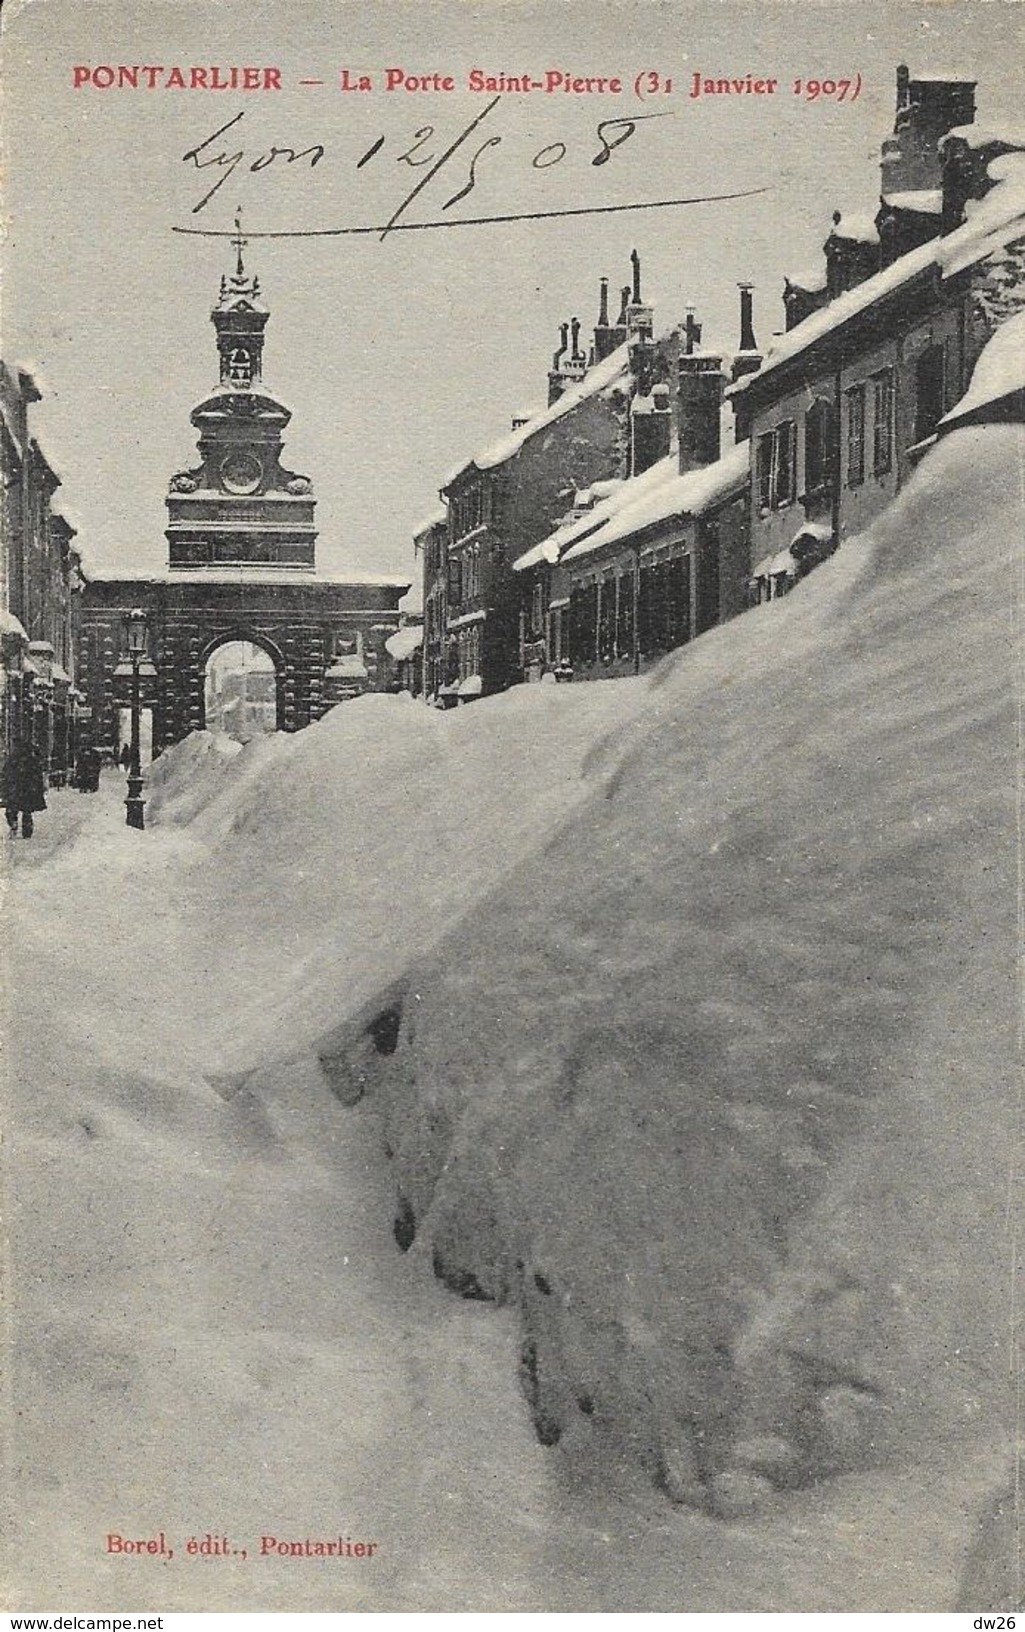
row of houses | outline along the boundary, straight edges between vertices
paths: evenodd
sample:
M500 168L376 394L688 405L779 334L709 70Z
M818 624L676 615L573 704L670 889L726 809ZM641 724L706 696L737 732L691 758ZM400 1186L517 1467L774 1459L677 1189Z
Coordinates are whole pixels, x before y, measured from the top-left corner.
M578 319L563 325L548 377L548 407L452 470L440 485L441 506L415 532L423 576L423 628L403 633L404 680L444 707L547 675L577 679L632 673L745 608L784 593L888 505L963 397L982 349L996 329L1025 304L1025 139L977 125L974 81L911 74L898 67L894 128L881 145L879 207L872 218L835 212L818 265L785 278L785 328L763 356L756 341L751 286L740 284L739 340L731 351L705 345L697 313L661 332L644 297L637 251L613 322L606 279L599 284L597 320L585 351Z
M43 397L30 372L0 363L0 474L3 490L0 520L0 742L5 756L16 739L32 740L51 784L63 784L73 764L84 699L75 682L83 583L81 556L75 545L76 531L55 502L61 482L30 428L30 408Z

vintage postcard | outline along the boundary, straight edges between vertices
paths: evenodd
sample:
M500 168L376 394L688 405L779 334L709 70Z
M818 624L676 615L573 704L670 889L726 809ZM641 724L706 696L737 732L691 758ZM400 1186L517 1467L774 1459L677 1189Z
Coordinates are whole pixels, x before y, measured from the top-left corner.
M10 0L3 13L2 535L4 1442L3 1606L15 1614L122 1614L139 1628L164 1611L965 1611L995 1629L1021 1609L1021 720L1025 599L1025 6L1006 0L596 0L349 4L346 0Z

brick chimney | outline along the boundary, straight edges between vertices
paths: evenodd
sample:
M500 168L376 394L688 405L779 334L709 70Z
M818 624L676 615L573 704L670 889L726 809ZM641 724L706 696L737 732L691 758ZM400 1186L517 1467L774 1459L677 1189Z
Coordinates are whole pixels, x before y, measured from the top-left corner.
M906 64L896 70L896 105L893 134L882 143L880 190L882 197L917 192L938 190L942 184L940 145L943 137L953 128L974 123L975 114L975 81L927 75L912 78Z
M565 382L562 370L562 363L568 348L569 324L564 322L560 326L561 344L553 356L551 369L548 376L548 405L551 406L563 393L565 389Z
M678 364L679 377L677 402L679 446L679 466L681 474L717 462L721 452L721 434L720 423L725 383L721 356L703 352L700 348L701 326L695 321L693 310L688 310L684 330L683 345Z
M669 454L672 428L671 393L668 382L661 381L652 385L650 391L644 395L635 395L631 403L630 420L630 454L629 475L636 477Z
M734 358L731 371L731 378L734 383L739 379L758 370L763 360L758 348L753 326L753 285L741 282L738 286L740 293L740 338L738 351Z
M627 329L630 334L640 333L645 334L650 338L653 332L653 308L643 303L641 293L641 279L640 256L635 248L631 253L632 277L632 287L624 291L624 295L629 295L629 302L624 304L624 316Z

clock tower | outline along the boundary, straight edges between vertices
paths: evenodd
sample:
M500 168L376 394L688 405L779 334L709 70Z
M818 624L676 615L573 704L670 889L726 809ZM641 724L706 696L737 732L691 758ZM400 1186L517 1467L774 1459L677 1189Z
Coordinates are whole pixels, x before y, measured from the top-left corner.
M259 278L247 274L243 259L245 240L236 214L235 272L222 278L219 298L212 312L219 360L219 381L213 392L195 407L190 420L199 432L200 465L173 475L167 500L169 571L184 575L202 569L243 566L315 571L314 496L309 478L287 469L281 464L282 436L292 414L263 383L263 345L269 311L260 298Z

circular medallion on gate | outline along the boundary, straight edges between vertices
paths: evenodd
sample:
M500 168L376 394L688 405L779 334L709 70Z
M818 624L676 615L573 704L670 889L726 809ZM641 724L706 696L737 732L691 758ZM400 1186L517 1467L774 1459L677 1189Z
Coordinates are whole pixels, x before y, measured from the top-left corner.
M261 463L255 455L247 452L235 451L227 455L221 463L220 472L224 487L230 492L238 494L248 494L254 492L260 484L263 472Z

